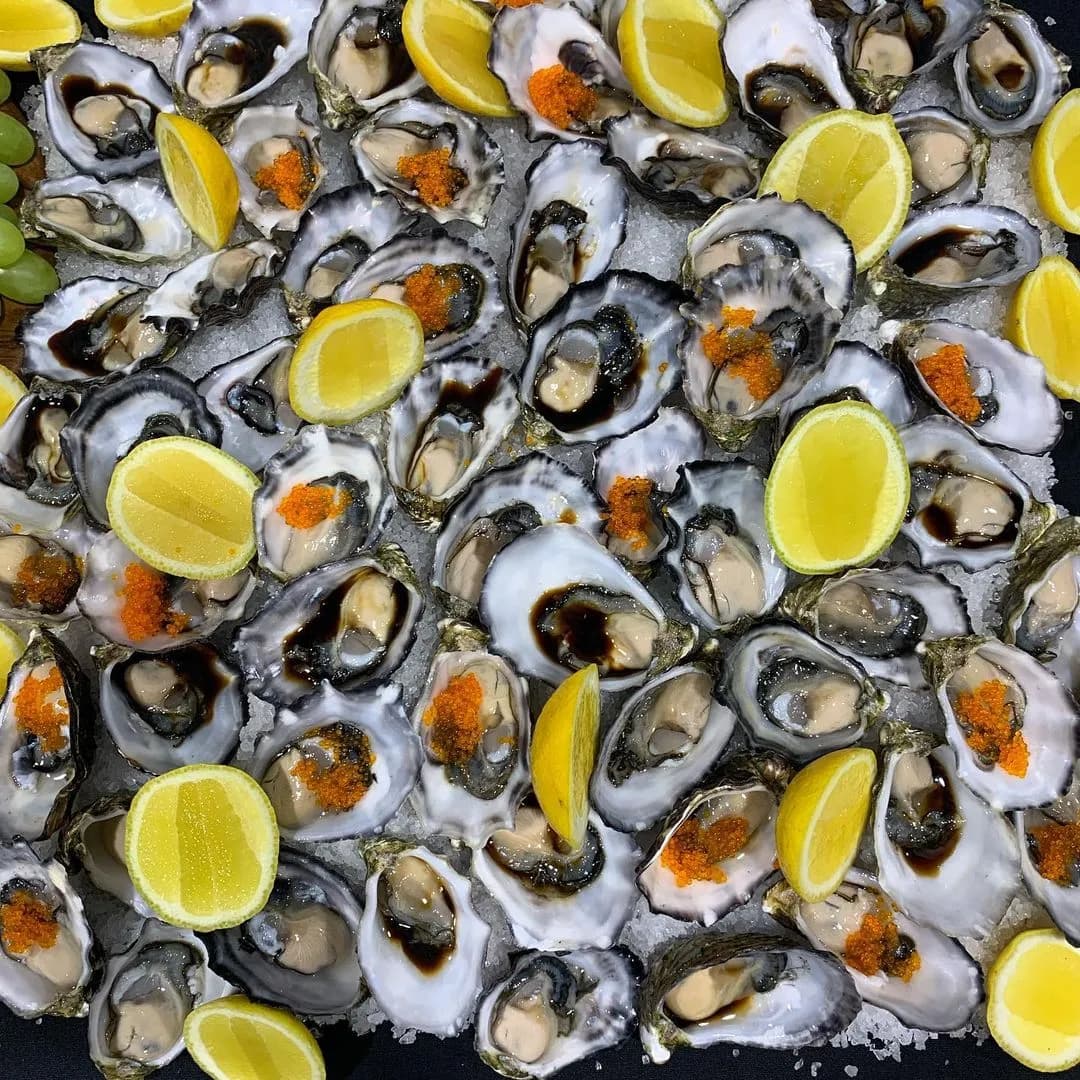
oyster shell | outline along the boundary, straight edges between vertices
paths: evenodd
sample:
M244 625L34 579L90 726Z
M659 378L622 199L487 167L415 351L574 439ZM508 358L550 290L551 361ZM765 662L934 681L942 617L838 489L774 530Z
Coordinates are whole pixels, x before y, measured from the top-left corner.
M0 619L27 620L39 625L66 624L79 613L74 599L82 577L83 547L72 538L60 535L65 542L32 535L21 529L0 528Z
M273 729L259 738L248 770L268 793L284 838L300 843L351 838L380 832L412 790L420 765L421 744L411 729L401 702L401 687L389 683L366 690L342 693L325 682L292 708L278 710Z
M126 792L99 798L66 825L61 836L60 855L70 873L80 869L93 886L117 899L141 915L150 918L153 914L135 887L127 868L125 850L126 820L132 795Z
M1062 932L1074 945L1080 942L1080 892L1078 886L1076 860L1069 843L1078 826L1076 779L1066 797L1043 809L1032 809L1017 812L1013 816L1020 856L1020 867L1024 883L1036 900L1042 904Z
M911 157L913 177L912 208L928 208L945 203L974 201L979 198L985 183L991 144L986 136L948 110L936 107L928 107L896 115L895 122Z
M777 623L759 624L743 635L725 658L723 689L753 742L775 748L801 762L858 741L869 725L883 713L889 698L857 663L796 627Z
M361 965L370 990L383 1012L398 1026L445 1036L455 1035L470 1023L482 986L483 962L491 927L474 909L469 880L460 874L444 859L425 849L402 841L384 841L370 845L366 851L369 868L360 936Z

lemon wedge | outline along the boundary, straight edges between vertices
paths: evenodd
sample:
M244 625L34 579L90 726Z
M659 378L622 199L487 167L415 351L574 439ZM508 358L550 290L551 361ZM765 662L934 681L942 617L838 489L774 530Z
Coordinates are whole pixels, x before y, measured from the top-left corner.
M8 368L0 365L0 422L6 419L10 414L15 405L27 392L27 388L20 378Z
M854 247L858 271L864 271L884 255L901 230L910 208L912 177L910 157L891 115L871 115L855 110L832 110L813 118L796 129L781 146L763 175L760 194L777 193L787 201L801 200L824 214L845 232Z
M192 10L192 0L95 0L95 12L99 20L110 29L150 37L162 37L177 32L186 20Z
M0 5L0 69L20 71L32 70L30 53L35 50L78 40L82 32L82 24L75 10L61 0L4 0Z
M1029 170L1032 184L1039 205L1045 216L1068 232L1080 233L1080 89L1074 89L1059 100L1038 130L1033 146Z
M11 669L25 650L27 642L7 624L0 622L0 696L4 692Z
M1049 388L1059 397L1080 401L1080 325L1075 314L1080 310L1080 271L1063 255L1044 256L1037 268L1024 278L1014 295L1006 322L1006 335L1019 348L1039 358L1045 366Z

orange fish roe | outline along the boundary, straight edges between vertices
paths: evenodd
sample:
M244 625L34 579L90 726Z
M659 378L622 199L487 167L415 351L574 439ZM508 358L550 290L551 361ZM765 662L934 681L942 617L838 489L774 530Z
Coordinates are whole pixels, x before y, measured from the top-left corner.
M1026 777L1029 761L1029 749L1022 732L1014 727L1014 713L1008 702L1008 687L999 679L989 679L971 691L958 694L953 707L958 720L965 733L965 739L974 752L982 758L994 763L1011 776Z
M0 937L7 952L17 956L27 954L32 948L49 949L56 945L59 929L58 922L45 902L24 889L16 889L11 895L10 899L0 907Z
M253 178L256 185L263 191L271 191L284 208L295 211L302 209L315 187L315 178L305 166L304 160L299 150L293 148L275 157L273 161L257 170Z
M919 360L916 366L932 391L949 411L966 423L974 423L981 414L982 408L974 393L967 362L966 350L961 344L946 344L936 352Z
M419 317L426 336L444 331L449 324L450 305L453 298L461 289L462 283L460 273L452 267L437 267L432 264L424 264L404 280L404 301Z
M177 635L185 629L189 620L186 614L172 610L169 601L167 582L163 575L139 563L130 563L125 568L123 585L119 591L122 602L120 618L126 633L134 641L141 641L162 633Z
M753 329L755 313L752 309L724 307L722 311L723 326L719 329L712 325L703 335L702 348L706 357L715 367L725 369L731 376L744 381L751 396L758 402L764 401L777 391L784 377L775 360L771 339L767 333Z
M921 967L921 958L910 939L900 935L892 912L882 903L877 911L865 914L857 930L846 937L843 959L847 966L864 975L871 976L881 973L908 983Z
M749 822L742 817L733 816L721 818L706 826L691 816L681 823L664 846L661 856L661 864L673 874L679 887L684 887L701 880L721 884L727 881L727 876L718 864L742 850L749 837Z
M373 770L375 759L367 734L350 729L346 735L343 729L331 727L319 732L319 744L329 752L332 762L327 766L311 757L303 757L289 771L313 794L322 810L339 813L350 810L365 796L374 781Z
M484 730L479 711L483 703L483 688L477 676L471 672L450 679L447 684L435 697L423 715L423 723L431 729L430 747L435 759L445 764L462 764L471 759L479 747Z
M277 514L282 517L291 528L300 529L310 529L326 520L338 517L348 508L351 498L348 492L331 486L314 484L310 485L298 484L293 487L278 504L275 509Z
M1036 864L1040 874L1045 878L1061 885L1075 884L1077 874L1080 869L1080 822L1067 823L1049 822L1030 829L1030 836L1034 841L1037 852Z
M62 729L69 723L69 711L61 672L57 664L50 664L44 674L36 674L41 669L37 666L25 679L15 695L13 704L16 723L20 729L36 736L45 753L56 753L65 747L66 737Z
M452 164L452 150L445 147L411 155L402 156L398 161L396 167L399 174L412 185L421 201L431 207L448 207L468 182L467 173Z
M576 511L571 508L565 508L560 514L558 519L560 523L569 524L576 524L578 519Z
M608 511L604 514L607 530L612 536L628 541L632 549L637 551L646 547L648 543L648 532L651 521L650 500L655 486L649 478L618 476L607 494Z
M65 555L41 551L29 556L19 565L11 591L12 601L15 606L21 608L35 608L49 614L59 613L68 605L80 583L79 574L72 559Z
M598 99L597 92L588 86L581 77L559 63L532 73L528 81L529 96L540 115L555 127L566 130L576 121L580 122L589 118L596 108Z

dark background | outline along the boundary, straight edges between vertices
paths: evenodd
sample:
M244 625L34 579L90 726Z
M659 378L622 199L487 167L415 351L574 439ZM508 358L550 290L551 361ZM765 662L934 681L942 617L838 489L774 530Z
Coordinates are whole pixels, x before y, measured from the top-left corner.
M941 1077L1023 1080L1034 1075L988 1041L983 1044L941 1036L921 1050L907 1049L900 1061L878 1061L867 1048L810 1048L797 1053L725 1048L678 1053L664 1071L691 1080L811 1080L849 1080L853 1066L859 1080L930 1080ZM391 1075L396 1080L479 1080L494 1076L473 1052L471 1031L458 1039L444 1041L422 1034L412 1046L397 1045L385 1024L372 1035L359 1038L343 1024L320 1034L330 1080L380 1080ZM47 1018L37 1022L20 1021L0 1005L0 1079L9 1080L92 1080L100 1075L88 1058L85 1021ZM1080 2L1076 0L1016 0L1016 4L1036 17L1049 40L1080 64ZM584 1080L601 1072L625 1080L656 1080L664 1075L643 1064L641 1046L635 1037L623 1047L569 1067L559 1074L563 1080ZM1059 481L1055 498L1075 513L1080 513L1080 420L1073 415L1080 405L1068 409L1064 435L1054 453ZM162 1080L197 1080L205 1075L183 1054L176 1062L154 1075ZM92 15L92 0L69 0L100 33ZM1080 263L1080 238L1071 237L1070 257ZM27 80L16 78L16 99ZM1080 85L1080 71L1073 69L1073 86ZM1043 23L1048 15L1057 21L1051 27ZM1080 1076L1080 1067L1067 1075Z

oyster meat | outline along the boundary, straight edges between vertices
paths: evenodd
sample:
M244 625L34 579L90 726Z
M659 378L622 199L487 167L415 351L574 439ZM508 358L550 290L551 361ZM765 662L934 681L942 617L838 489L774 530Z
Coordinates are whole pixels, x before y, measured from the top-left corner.
M895 122L911 158L913 179L912 206L927 208L949 202L966 202L978 199L984 186L990 150L989 138L944 108L928 107L896 115Z

